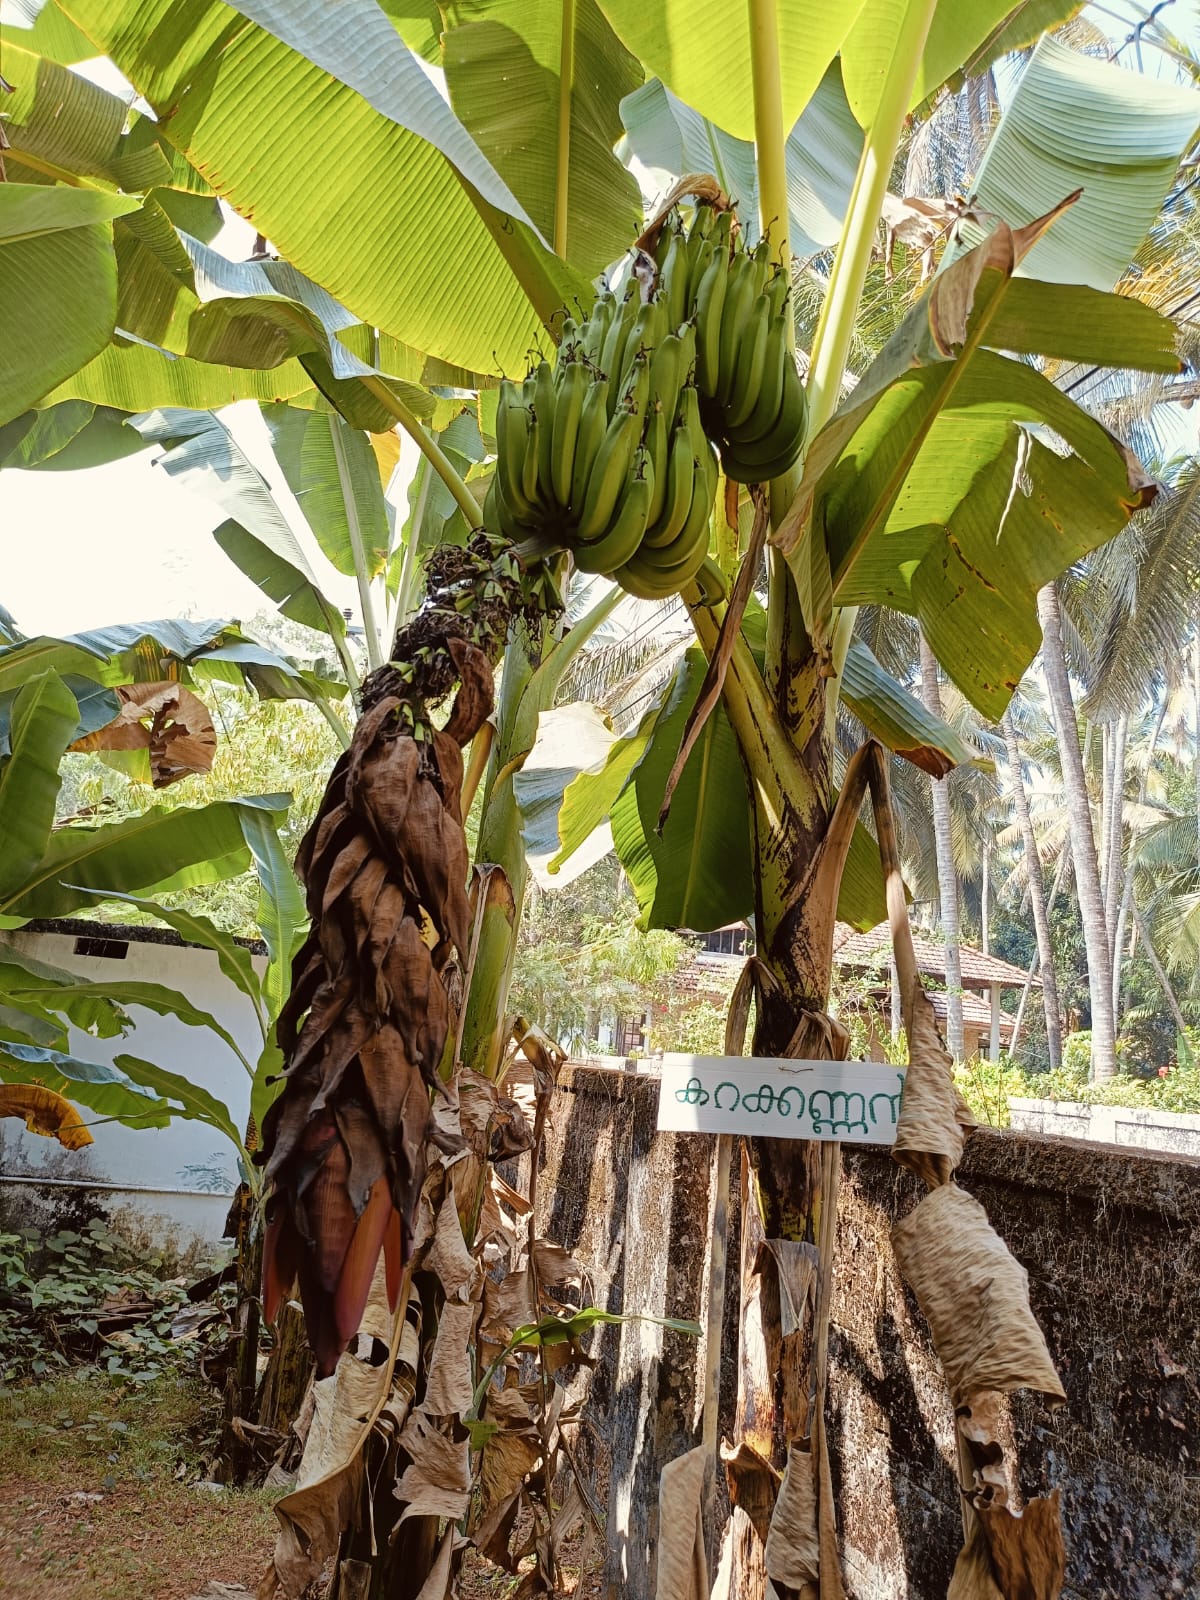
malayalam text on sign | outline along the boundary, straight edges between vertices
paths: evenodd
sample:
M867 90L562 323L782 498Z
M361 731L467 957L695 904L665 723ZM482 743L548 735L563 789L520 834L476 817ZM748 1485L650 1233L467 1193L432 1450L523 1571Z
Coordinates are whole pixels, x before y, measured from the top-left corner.
M659 1130L842 1141L889 1145L895 1142L905 1072L887 1064L668 1054L663 1056L658 1123Z

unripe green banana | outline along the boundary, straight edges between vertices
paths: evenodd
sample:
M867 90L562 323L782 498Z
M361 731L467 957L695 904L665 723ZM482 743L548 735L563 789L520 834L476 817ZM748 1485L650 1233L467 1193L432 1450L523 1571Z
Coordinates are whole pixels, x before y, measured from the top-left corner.
M772 430L779 416L783 394L785 364L792 359L787 337L787 311L781 311L772 315L767 336L766 355L760 379L758 396L750 413L741 424L735 425L730 412L727 438L736 446L755 442Z
M591 574L611 574L636 553L645 532L648 509L653 493L654 466L645 450L639 448L635 453L623 494L607 532L599 540L578 543L574 551L575 562L581 571Z
M553 481L554 422L557 400L554 369L547 360L539 363L535 378L534 405L539 427L538 485L541 497L548 505L554 500Z
M765 291L770 299L773 315L783 310L788 300L791 286L789 274L784 269L776 269L773 276L769 276Z
M689 268L687 285L686 312L690 313L694 308L700 283L706 270L717 252L711 240L700 236L693 242L689 239Z
M604 342L617 309L615 297L608 291L604 291L597 298L583 328L582 342L584 355L593 366L599 365Z
M696 371L697 383L704 396L715 397L720 367L720 344L723 308L728 288L728 265L723 251L718 251L710 262L700 283L696 299Z
M698 569L708 549L709 525L713 502L708 476L702 463L697 463L693 476L692 497L687 516L678 536L666 546L654 546L643 543L639 558L646 566L670 575L678 581L685 581L683 574L689 577Z
M609 379L610 393L614 398L618 387L620 353L637 310L636 302L628 295L615 307L613 317L602 346L599 363L602 374ZM635 292L637 287L635 279L631 286Z
M653 354L650 366L649 403L652 409L655 405L660 407L668 424L673 423L679 402L679 396L695 355L695 329L690 325L685 325L683 334L668 333L661 341Z
M520 483L521 494L526 503L545 509L542 485L539 475L541 452L542 425L535 408L531 408L531 419L526 438L525 451L521 466Z
M579 360L563 364L560 360L558 389L555 406L551 460L551 481L555 500L565 509L569 507L577 437L585 398L589 387L588 371Z
M640 348L634 356L623 385L618 406L634 412L644 420L647 410L650 394L650 355Z
M644 446L653 466L653 487L646 522L651 526L660 518L664 506L669 472L670 444L670 431L666 417L662 409L655 409L652 401L646 422L644 438Z
M707 238L711 232L716 220L716 212L711 203L698 199L695 204L692 222L689 232L689 239L696 238Z
M722 465L728 477L742 483L767 482L787 470L797 459L803 444L806 419L806 397L793 361L789 355L783 373L783 392L778 416L773 426L763 437L748 444L728 444L722 451Z
M765 294L760 294L755 301L738 345L738 357L734 380L725 412L726 428L743 424L759 399L765 366L771 313L770 301Z
M647 356L657 347L666 331L666 308L662 298L656 297L642 305L635 316L620 358L620 372L621 394L625 393L625 387L635 359L639 354Z
M497 532L515 545L529 539L535 528L534 524L524 522L517 517L509 504L503 491L501 479L498 470L494 475L484 503L484 526L491 532Z
M710 556L706 557L693 581L699 590L698 598L694 601L689 599L689 603L703 605L711 609L728 598L729 584L725 575L715 560Z
M678 236L681 231L681 224L678 211L674 207L663 221L653 253L656 265L661 273L667 259L672 239Z
M739 252L729 270L729 279L721 325L717 382L715 397L723 409L728 404L736 377L737 353L744 324L755 299L754 268L752 260L744 253Z
M668 325L672 328L678 327L686 318L689 280L689 261L686 243L682 235L675 235L672 239L661 275L661 289L666 301Z
M609 425L607 402L607 393L610 386L606 379L602 378L590 382L584 401L576 438L569 497L569 506L576 517L585 497L588 479Z
M609 424L590 473L582 504L579 509L576 536L578 540L593 540L602 536L608 527L641 432L642 418L636 413L620 409Z
M670 545L680 532L687 518L693 495L693 478L697 468L697 460L690 431L681 421L671 433L669 454L666 465L663 503L657 520L648 526L644 541L652 547L662 547Z
M651 569L645 569L636 554L630 561L614 572L613 576L626 591L635 597L650 601L659 601L667 598L676 592L669 579Z
M715 248L729 252L734 215L731 210L726 209L717 216L711 234Z
M534 522L538 514L532 497L526 495L523 485L523 474L532 417L521 390L506 380L502 382L497 417L497 475L500 481L500 488L509 507L517 518L522 521Z

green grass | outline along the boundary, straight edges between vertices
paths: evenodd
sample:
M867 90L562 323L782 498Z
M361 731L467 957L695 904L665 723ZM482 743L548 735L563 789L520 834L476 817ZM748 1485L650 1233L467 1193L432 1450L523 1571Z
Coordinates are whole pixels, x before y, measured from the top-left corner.
M273 1492L196 1489L193 1484L208 1477L208 1462L219 1418L218 1398L195 1377L166 1375L136 1388L89 1368L41 1384L11 1387L0 1395L0 1590L7 1600L186 1600L212 1579L256 1588L274 1541Z

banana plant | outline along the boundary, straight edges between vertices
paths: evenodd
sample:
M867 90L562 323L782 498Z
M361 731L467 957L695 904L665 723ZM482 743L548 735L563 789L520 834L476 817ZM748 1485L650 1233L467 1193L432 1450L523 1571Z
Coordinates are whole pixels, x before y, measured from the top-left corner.
M118 1056L112 1065L83 1060L69 1044L69 1024L100 1037L113 1037L131 1026L124 1006L139 1005L209 1030L239 1059L251 1082L251 1110L259 1120L272 1096L268 1078L279 1060L273 1044L273 1022L286 990L288 967L304 915L298 889L275 827L289 797L276 795L176 808L155 807L118 823L94 827L78 822L54 827L64 758L81 725L81 703L54 666L24 664L22 686L12 693L7 724L7 752L0 760L0 823L5 841L0 868L0 925L13 930L33 918L57 918L111 897L142 904L217 952L224 972L251 1000L263 1034L259 1058L249 1061L220 1021L168 987L144 982L89 982L32 960L10 945L0 951L0 1075L7 1082L45 1082L101 1115L143 1126L161 1126L172 1116L199 1117L223 1133L245 1159L244 1143L228 1107L178 1074L129 1055ZM270 956L266 977L260 983L247 953L203 918L164 909L144 896L213 882L246 869L253 860L260 881L260 924ZM119 657L93 655L78 641L32 641L29 655L46 664L57 646L58 659L120 675Z
M1040 43L1017 86L941 269L869 367L851 360L870 262L902 131L964 71L978 74L1078 8L1013 6L1010 0L748 0L742 9L712 0L565 0L546 8L497 5L445 29L424 13L392 20L373 0L344 0L335 32L316 0L247 0L235 9L204 2L182 17L168 0L57 0L56 11L110 54L158 117L91 169L108 206L63 235L78 234L121 335L95 352L108 312L88 322L76 372L22 370L14 406L205 407L241 395L339 412L352 429L405 429L471 526L479 502L414 408L410 385L484 390L481 374L520 375L531 347L555 339L564 306L591 307L597 261L629 225L632 190L613 165L614 110L636 149L652 99L666 108L688 166L700 130L727 178L753 158L758 232L788 267L802 235L828 252L812 266L821 306L805 361L807 424L802 456L764 485L769 521L765 614L723 634L721 612L687 591L699 651L680 670L664 707L625 741L612 769L574 779L559 816L609 817L649 922L678 916L697 873L735 858L712 844L738 836L744 868L695 915L754 914L758 938L756 1054L786 1055L801 1025L827 1008L839 857L854 841L834 792L834 736L841 699L894 750L946 769L964 750L902 688L851 646L857 607L884 604L916 618L943 670L981 712L998 718L1038 649L1037 588L1119 530L1155 488L1124 448L1037 369L1050 359L1178 372L1171 325L1135 300L1106 292L1135 251L1200 123L1197 95ZM298 278L214 287L182 233L167 234L130 155L151 154L163 193L213 187L257 222ZM511 784L550 700L554 641L513 632L479 849L520 887L520 832ZM814 1241L833 1205L836 1167L807 1146L756 1141L750 1150L751 1208L770 1239ZM683 776L664 824L662 794L704 658L726 661L720 703L690 761L723 751L728 783L745 804L713 805L713 786ZM482 935L465 1031L474 1063L489 1065L506 985L504 911ZM779 1404L771 1385L743 1398L755 1445L783 1465L789 1439L824 1427L802 1383ZM8 127L20 178L36 188L65 168L37 106ZM713 554L733 576L743 530L718 515ZM840 167L812 153L834 142L851 183L813 180ZM435 232L411 226L412 192L439 217ZM19 286L37 274L17 249L10 280ZM446 96L428 94L430 66L443 73ZM858 915L877 916L879 880ZM738 1593L756 1594L756 1578L738 1573ZM165 269L168 294L143 289ZM254 348L259 370L230 356Z

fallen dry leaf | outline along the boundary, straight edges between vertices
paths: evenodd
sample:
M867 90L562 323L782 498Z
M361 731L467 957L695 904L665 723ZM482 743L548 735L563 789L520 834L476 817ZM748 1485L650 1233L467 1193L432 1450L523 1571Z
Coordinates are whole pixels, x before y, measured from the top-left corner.
M434 1416L459 1416L470 1407L473 1396L470 1347L478 1305L472 1301L466 1304L448 1299L439 1313L437 1332L431 1357L422 1409Z
M741 1508L749 1518L760 1540L765 1545L781 1480L779 1472L758 1452L743 1441L734 1448L723 1444L721 1448L721 1459L725 1469L731 1504Z
M1056 1489L1048 1496L1029 1500L1020 1514L1013 1514L1007 1507L983 1508L979 1513L1000 1590L1006 1600L1058 1600L1064 1582L1066 1559L1061 1527L1060 1492Z

